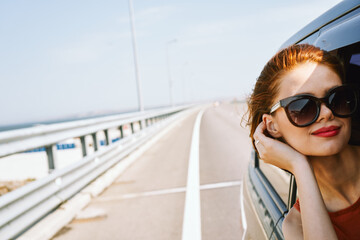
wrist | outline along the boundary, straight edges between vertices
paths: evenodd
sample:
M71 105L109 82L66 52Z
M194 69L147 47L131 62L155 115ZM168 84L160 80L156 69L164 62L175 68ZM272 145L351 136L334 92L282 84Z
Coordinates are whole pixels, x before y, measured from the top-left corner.
M301 155L299 155L295 160L294 158L294 163L292 167L292 172L295 177L305 172L312 171L312 168L309 162L305 156Z

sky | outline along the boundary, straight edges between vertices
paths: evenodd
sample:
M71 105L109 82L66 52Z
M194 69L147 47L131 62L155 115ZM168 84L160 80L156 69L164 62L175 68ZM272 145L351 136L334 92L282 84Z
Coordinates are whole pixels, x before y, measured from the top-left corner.
M139 106L137 94L128 0L71 0L53 1L27 0L0 1L0 127L31 122L39 122L138 110ZM170 105L169 79L173 81L172 88L173 103L176 105L202 101L213 101L219 99L243 99L249 95L258 75L265 64L287 39L318 16L337 4L340 0L255 0L249 1L237 0L209 1L201 0L133 0L138 61L142 96L145 110Z

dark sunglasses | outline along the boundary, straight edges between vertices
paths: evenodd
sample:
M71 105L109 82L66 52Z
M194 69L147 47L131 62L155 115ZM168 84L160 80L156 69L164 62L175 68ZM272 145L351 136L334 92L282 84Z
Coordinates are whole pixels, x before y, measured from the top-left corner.
M298 127L305 127L310 125L318 119L320 112L321 107L321 103L325 103L326 106L332 111L333 115L338 117L345 118L350 116L356 111L358 102L358 94L356 90L352 87L348 85L342 85L334 88L329 91L324 98L318 98L308 94L303 94L290 97L283 99L278 102L271 108L270 113L271 114L281 107L283 107L290 122L294 125Z

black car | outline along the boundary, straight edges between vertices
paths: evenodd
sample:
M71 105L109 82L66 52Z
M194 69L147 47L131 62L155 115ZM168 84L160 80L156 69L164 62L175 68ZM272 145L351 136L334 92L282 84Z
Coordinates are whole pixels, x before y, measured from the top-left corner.
M244 182L242 193L244 199L243 203L246 223L242 223L245 227L244 239L283 239L282 226L284 218L297 199L297 190L295 178L291 174L273 166L260 161L254 150ZM298 32L285 42L280 48L284 48L290 45L306 43L314 45L335 54L343 60L346 72L346 82L360 86L360 0L347 0L338 4L313 21ZM352 120L352 131L351 144L360 145L360 111L358 110Z

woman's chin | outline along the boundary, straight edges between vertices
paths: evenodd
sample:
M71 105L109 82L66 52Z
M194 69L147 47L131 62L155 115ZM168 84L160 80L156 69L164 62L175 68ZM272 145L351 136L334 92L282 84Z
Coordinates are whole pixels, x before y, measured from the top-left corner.
M304 155L309 156L316 156L323 157L335 155L341 152L348 144L344 144L344 142L332 141L333 142L329 142L320 144L307 144L307 146L301 147L295 147L295 149Z

